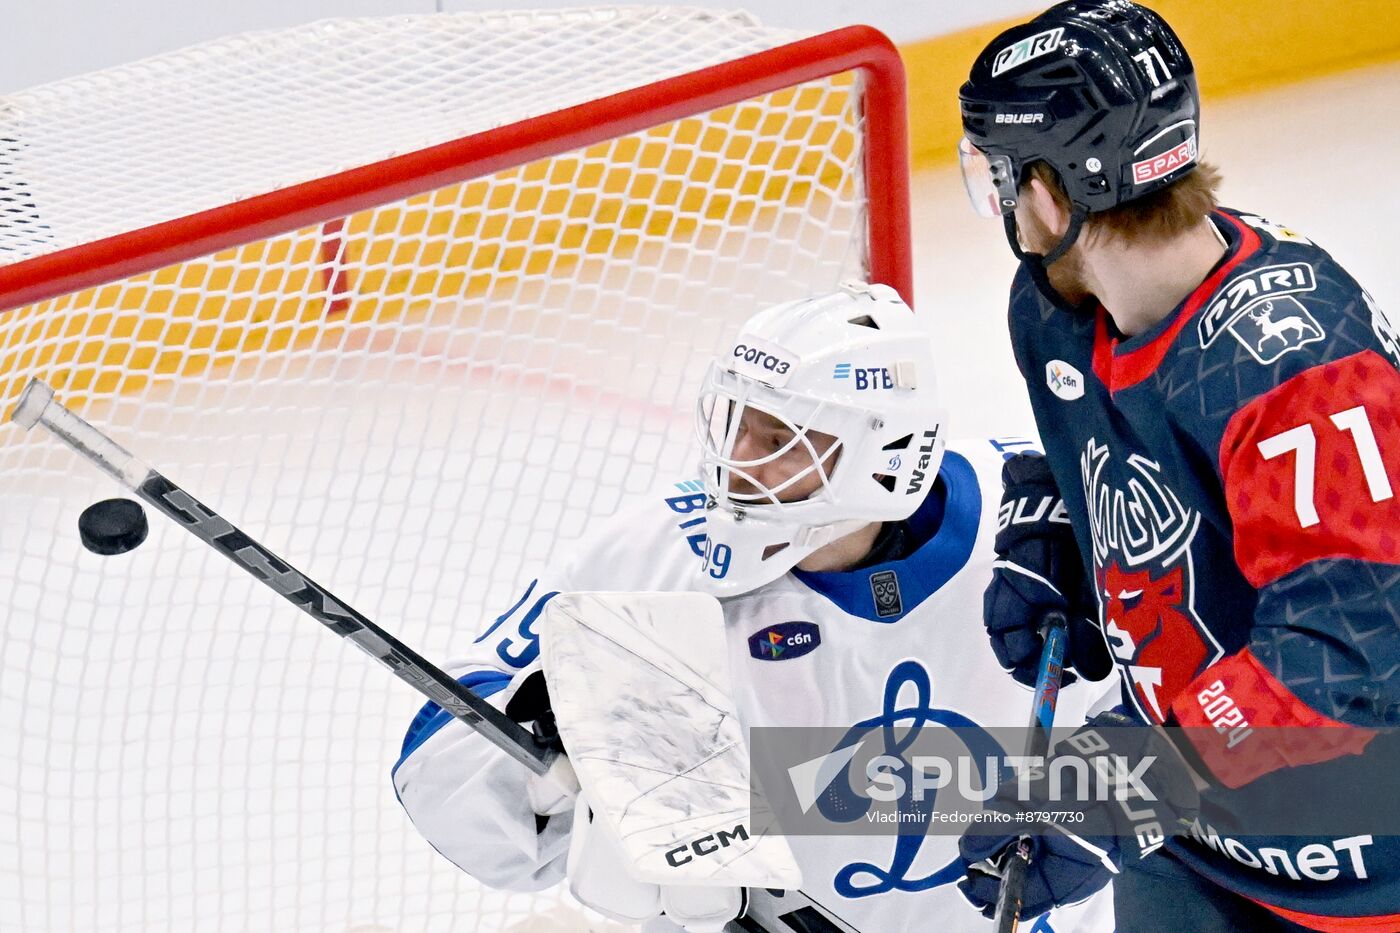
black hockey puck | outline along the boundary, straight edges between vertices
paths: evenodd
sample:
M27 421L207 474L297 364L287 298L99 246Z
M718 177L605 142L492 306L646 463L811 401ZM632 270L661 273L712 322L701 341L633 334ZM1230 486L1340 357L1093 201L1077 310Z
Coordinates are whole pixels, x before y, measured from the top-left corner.
M92 504L81 513L78 524L82 543L89 551L101 555L116 555L128 552L139 546L147 538L148 524L144 510L138 502L122 498L114 498Z

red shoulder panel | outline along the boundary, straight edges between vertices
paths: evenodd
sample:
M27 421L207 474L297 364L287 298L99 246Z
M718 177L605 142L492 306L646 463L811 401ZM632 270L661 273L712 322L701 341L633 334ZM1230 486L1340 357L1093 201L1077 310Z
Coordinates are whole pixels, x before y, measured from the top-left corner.
M1387 359L1369 349L1302 372L1241 408L1229 421L1219 447L1219 462L1228 509L1233 519L1235 558L1245 576L1257 589L1312 561L1327 558L1349 558L1400 565L1400 500L1393 491L1400 486L1400 373Z

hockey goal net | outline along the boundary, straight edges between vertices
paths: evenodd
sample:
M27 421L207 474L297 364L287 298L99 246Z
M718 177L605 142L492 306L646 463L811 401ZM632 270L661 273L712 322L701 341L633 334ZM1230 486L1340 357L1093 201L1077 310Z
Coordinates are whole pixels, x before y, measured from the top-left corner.
M862 275L909 292L903 72L889 42L863 27L806 37L765 28L747 15L685 9L634 8L333 21L219 41L0 100L0 405L7 415L29 377L43 377L66 404L428 656L445 660L509 605L536 569L624 496L687 477L692 466L691 398L710 353L752 311ZM148 542L129 554L105 559L82 550L75 525L81 508L120 490L54 440L0 425L0 828L0 926L31 930L501 930L563 898L487 892L428 848L398 808L387 775L420 697L154 513Z

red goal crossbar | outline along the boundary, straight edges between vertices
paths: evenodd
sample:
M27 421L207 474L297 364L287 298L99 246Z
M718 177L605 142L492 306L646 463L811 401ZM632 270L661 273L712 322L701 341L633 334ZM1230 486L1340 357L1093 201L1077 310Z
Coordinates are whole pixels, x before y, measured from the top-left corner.
M912 303L907 124L904 71L898 52L887 37L869 26L851 26L570 107L228 204L0 267L0 311L36 303L315 224L327 224L329 266L333 266L339 218L431 189L464 181L850 70L863 76L861 107L865 123L864 170L871 279L891 286Z

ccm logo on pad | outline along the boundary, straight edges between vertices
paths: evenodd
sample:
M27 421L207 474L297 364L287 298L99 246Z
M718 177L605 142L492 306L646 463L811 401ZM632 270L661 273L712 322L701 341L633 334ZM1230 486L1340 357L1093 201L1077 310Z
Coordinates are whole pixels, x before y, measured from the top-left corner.
M666 863L674 868L678 868L694 860L696 856L703 857L711 855L739 841L749 841L749 833L741 822L729 831L721 830L668 850L665 854Z

